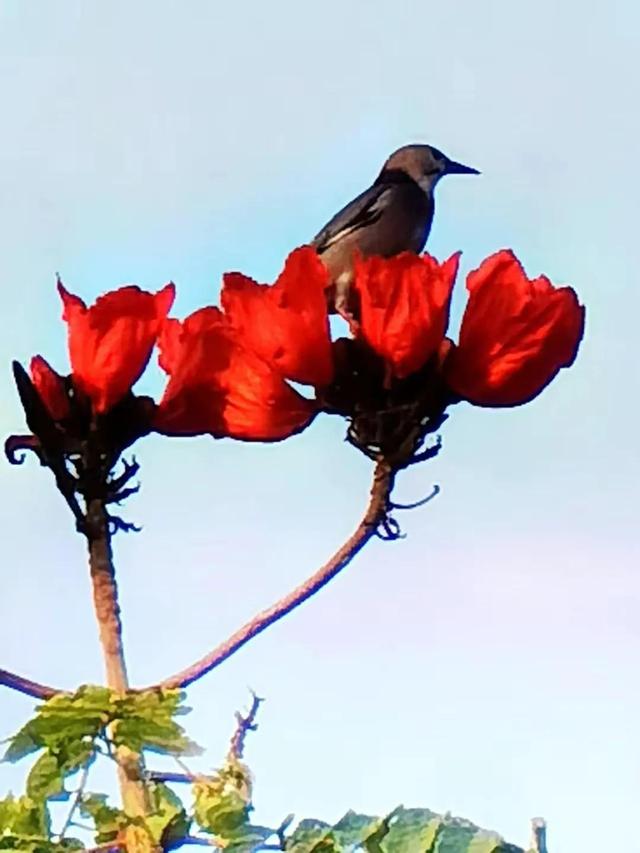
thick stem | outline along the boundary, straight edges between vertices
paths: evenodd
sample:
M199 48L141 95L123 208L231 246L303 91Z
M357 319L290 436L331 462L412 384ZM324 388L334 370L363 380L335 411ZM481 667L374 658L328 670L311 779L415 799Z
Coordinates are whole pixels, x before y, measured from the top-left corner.
M344 569L374 535L380 523L384 521L389 507L389 499L393 484L395 472L389 464L382 460L376 464L369 502L363 517L355 531L324 565L305 581L271 606L257 615L209 653L195 663L161 682L162 687L174 688L185 687L218 666L256 636L307 600Z
M92 582L94 604L99 630L99 635L102 648L108 686L117 692L124 693L129 687L122 641L122 628L108 524L105 510L101 500L94 499L89 502L87 517L90 574Z
M129 688L122 638L122 627L107 515L103 503L99 498L88 501L87 522L90 573L92 582L94 605L99 628L99 635L102 648L108 687L123 695ZM122 746L117 752L118 774L124 810L128 814L136 817L145 815L149 809L146 787L142 781L140 757Z

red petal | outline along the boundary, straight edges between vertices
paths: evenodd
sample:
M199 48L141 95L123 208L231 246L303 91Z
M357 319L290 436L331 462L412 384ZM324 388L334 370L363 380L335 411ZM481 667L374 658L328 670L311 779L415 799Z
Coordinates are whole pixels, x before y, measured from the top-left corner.
M390 364L395 375L400 379L420 369L437 350L443 338L448 321L451 294L455 280L460 254L456 254L441 264L428 254L419 256L406 252L387 259L379 257L357 258L355 265L355 286L360 298L360 332L370 346Z
M459 343L446 360L445 373L450 387L460 396L477 405L490 406L512 406L521 404L537 396L562 367L567 367L574 361L584 329L584 310L571 287L556 288L545 276L529 280L512 251L503 250L486 259L468 278L469 299L462 323Z
M171 377L156 413L154 427L159 432L171 435L194 435L209 433L217 437L230 436L238 439L267 441L282 439L304 428L315 414L316 405L298 394L256 354L246 349L219 310L215 308L205 308L194 313L180 326L172 321L165 326L160 337L161 364Z
M51 368L47 361L42 357L38 355L32 358L30 365L30 372L32 381L39 395L53 419L59 421L69 416L70 412L69 400L66 389L64 378Z
M58 287L64 305L63 318L68 324L69 349L74 381L79 388L90 397L97 412L103 413L125 396L145 369L157 337L175 297L175 285L169 284L155 294L148 293L135 286L125 286L102 296L88 309L82 300L67 292L60 281Z
M311 247L302 247L289 254L283 271L273 286L261 285L239 273L228 273L224 275L221 299L223 308L231 323L240 332L244 344L272 366L284 377L318 387L328 385L332 378L331 347L325 290L328 284L328 275L325 267Z

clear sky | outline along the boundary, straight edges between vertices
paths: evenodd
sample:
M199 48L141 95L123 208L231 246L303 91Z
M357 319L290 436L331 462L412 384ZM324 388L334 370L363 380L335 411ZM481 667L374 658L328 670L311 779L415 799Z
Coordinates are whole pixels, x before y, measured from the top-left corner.
M396 543L373 542L339 580L189 691L191 734L209 748L199 767L218 764L249 686L267 698L246 755L256 775L257 820L278 823L288 812L334 820L349 808L378 814L400 803L453 811L525 845L532 815L547 817L552 852L640 851L635 823L640 775L638 481L637 324L639 27L638 4L514 0L259 2L4 2L0 7L0 243L2 303L0 418L3 434L25 429L8 364L40 352L65 371L67 355L54 274L86 299L127 281L155 290L171 278L178 284L177 317L216 299L222 271L237 269L270 282L290 249L308 240L335 210L369 183L391 149L410 141L430 142L484 174L443 180L429 249L440 258L462 248L464 273L497 248L514 247L529 272L573 284L588 307L586 336L578 361L530 406L495 412L460 406L444 429L441 458L401 476L396 497L411 501L440 483L438 500L401 518L408 538ZM190 663L322 563L356 524L368 491L370 464L342 441L344 424L325 418L295 440L266 448L209 440L146 440L137 447L144 489L125 509L144 533L116 539L131 681L145 685ZM82 542L46 471L31 462L21 470L0 464L0 538L4 578L0 603L0 665L67 689L102 677ZM31 699L1 691L0 736L16 729L33 709ZM0 768L0 790L21 785L21 765ZM140 386L158 392L161 374L153 370Z

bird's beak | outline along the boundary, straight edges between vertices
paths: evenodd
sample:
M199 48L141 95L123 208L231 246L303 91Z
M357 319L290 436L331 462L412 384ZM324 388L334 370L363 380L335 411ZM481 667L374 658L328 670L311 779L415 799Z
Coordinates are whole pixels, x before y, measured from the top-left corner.
M480 174L480 172L476 169L454 161L449 161L446 167L445 174Z

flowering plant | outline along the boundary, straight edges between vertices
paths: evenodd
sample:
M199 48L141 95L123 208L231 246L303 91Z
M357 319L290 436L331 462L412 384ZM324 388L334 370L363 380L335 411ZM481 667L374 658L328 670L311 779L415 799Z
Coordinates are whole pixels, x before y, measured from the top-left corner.
M225 274L219 307L203 307L182 321L169 317L175 294L173 283L152 294L131 285L109 292L89 307L58 282L68 334L70 374L62 375L36 354L27 370L14 362L14 375L30 432L6 439L8 461L19 465L29 450L50 470L86 544L108 686L85 686L70 694L0 669L0 683L44 701L33 718L10 741L5 758L14 761L38 751L24 797L0 801L1 848L43 851L84 849L83 843L71 835L78 813L93 822L95 850L157 851L203 843L234 850L404 850L517 851L494 833L486 833L471 824L423 810L398 809L381 819L349 814L335 827L305 820L291 833L288 820L275 829L251 824L252 780L243 758L245 734L256 726L257 696L247 717L240 716L224 766L213 775L187 771L165 774L148 770L143 757L151 749L179 757L196 750L174 718L181 711L182 691L332 580L375 535L393 540L401 534L391 493L398 473L439 453L440 439L431 440L460 402L492 408L517 406L534 399L576 356L584 328L584 311L571 287L556 287L544 276L530 280L513 252L503 250L493 255L467 276L468 299L457 342L448 337L450 303L459 267L459 253L441 263L429 255L357 258L353 291L357 307L345 336L332 339L327 299L328 273L312 247L293 251L274 285L262 285L239 273ZM348 440L375 463L370 502L349 540L314 574L195 663L146 689L132 689L127 678L111 537L137 528L112 510L136 492L137 461L124 459L123 452L152 431L170 437L202 435L256 442L281 441L310 427L315 417L345 418ZM122 795L122 809L85 790L91 766L102 754L116 762ZM159 402L133 392L155 349L168 381ZM57 832L51 829L50 801L67 797L71 807ZM193 808L186 807L167 783L187 783L193 788ZM77 794L66 791L65 780L80 772Z

